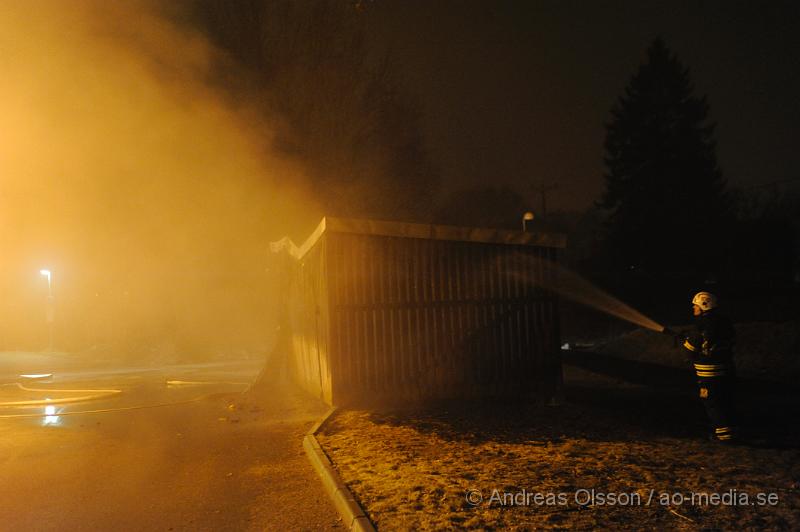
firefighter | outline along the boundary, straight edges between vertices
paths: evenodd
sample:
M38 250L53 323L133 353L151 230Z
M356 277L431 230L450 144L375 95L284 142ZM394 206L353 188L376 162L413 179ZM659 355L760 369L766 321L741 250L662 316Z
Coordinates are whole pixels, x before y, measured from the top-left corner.
M734 387L736 378L733 357L734 337L735 333L732 324L728 318L720 314L717 308L717 298L709 292L699 292L692 299L693 310L696 326L696 332L685 339L683 345L689 352L697 378L699 396L704 406L713 430L711 438L717 441L731 443L736 439L734 408Z

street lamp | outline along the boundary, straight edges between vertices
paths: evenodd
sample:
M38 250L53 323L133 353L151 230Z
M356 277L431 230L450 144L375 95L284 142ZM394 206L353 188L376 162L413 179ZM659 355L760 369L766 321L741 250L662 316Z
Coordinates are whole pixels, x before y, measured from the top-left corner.
M526 222L531 221L534 219L534 215L532 212L528 211L529 212L525 212L522 218L522 231L525 232L526 230Z
M41 269L40 274L47 277L48 287L48 297L52 297L51 280L51 274L50 270L45 269Z
M52 291L52 275L50 270L45 269L41 269L39 273L47 278L48 286L48 291L46 311L46 321L48 325L48 351L52 352L53 348L53 333L54 311L54 301Z

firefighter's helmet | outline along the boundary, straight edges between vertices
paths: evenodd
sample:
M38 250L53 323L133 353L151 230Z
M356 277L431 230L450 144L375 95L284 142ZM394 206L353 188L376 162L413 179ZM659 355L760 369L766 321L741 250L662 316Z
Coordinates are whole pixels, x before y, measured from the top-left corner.
M694 296L692 300L692 304L697 306L704 312L709 311L717 307L717 301L716 297L712 294L708 292L703 291L698 293Z

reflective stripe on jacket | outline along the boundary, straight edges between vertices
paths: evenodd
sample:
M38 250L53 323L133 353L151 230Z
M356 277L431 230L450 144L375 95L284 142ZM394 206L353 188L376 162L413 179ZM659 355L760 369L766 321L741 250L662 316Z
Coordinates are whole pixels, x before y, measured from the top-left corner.
M729 374L729 364L710 364L694 363L694 366L697 376L705 378L714 377L721 377Z

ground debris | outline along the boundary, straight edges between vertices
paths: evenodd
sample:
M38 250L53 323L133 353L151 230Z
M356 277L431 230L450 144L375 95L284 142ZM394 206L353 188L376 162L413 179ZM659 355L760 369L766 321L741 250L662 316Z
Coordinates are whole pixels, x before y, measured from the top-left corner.
M731 529L777 529L798 528L800 511L800 453L796 447L780 449L720 446L704 439L703 414L691 396L684 400L652 394L646 388L626 387L622 391L603 388L598 396L583 381L561 408L543 408L525 404L515 408L480 405L402 412L339 411L318 436L342 477L379 529L527 529L550 528L589 529L628 529L692 527ZM713 495L734 498L744 493L751 498L746 504L713 504L706 498ZM752 498L760 494L778 496L777 505L761 504Z

